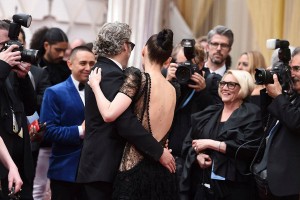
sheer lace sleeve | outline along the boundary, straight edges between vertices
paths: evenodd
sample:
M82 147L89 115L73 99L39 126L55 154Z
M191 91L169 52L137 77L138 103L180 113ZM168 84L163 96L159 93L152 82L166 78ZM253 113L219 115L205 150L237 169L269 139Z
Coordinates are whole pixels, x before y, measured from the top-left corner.
M135 96L138 92L141 85L141 76L142 78L141 72L140 70L134 67L129 67L125 69L124 74L125 77L124 82L120 89L119 88L119 92L123 93L133 100Z

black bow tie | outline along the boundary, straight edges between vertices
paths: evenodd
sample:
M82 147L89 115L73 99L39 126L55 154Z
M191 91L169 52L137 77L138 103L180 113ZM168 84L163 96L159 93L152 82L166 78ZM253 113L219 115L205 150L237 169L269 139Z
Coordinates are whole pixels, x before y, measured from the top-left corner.
M80 91L84 90L85 86L85 84L83 83L79 83L78 90L79 88L79 92Z

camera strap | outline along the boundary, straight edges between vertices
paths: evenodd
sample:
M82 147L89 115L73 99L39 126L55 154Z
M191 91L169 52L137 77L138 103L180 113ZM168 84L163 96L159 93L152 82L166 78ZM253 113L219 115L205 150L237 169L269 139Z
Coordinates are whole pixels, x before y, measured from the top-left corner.
M195 89L193 89L189 95L178 108L175 112L176 112L181 109L185 107L191 99L193 96L195 92Z
M267 168L267 164L269 151L272 143L273 137L277 131L279 129L280 125L279 121L276 121L276 123L271 129L268 134L266 138L265 137L266 145L265 150L262 158L260 162L260 163L257 164L256 168L256 172L260 172Z

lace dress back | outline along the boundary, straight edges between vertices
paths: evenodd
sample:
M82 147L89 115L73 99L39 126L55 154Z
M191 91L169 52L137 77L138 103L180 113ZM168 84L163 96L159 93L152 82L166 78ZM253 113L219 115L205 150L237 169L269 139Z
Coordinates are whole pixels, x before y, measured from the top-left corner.
M125 82L122 86L119 91L123 93L129 97L133 100L134 108L134 112L139 120L142 124L145 129L152 135L152 132L150 123L149 110L150 95L151 87L151 79L149 74L145 73L141 73L141 71L133 67L130 67L125 70ZM122 160L120 166L119 171L125 171L130 169L133 167L143 159L143 157L133 145L127 143L125 147ZM166 140L167 135L160 141L163 146Z
M145 158L131 143L127 143L125 147L118 174L114 183L113 199L132 199L130 200L138 199L145 199L149 200L153 199L175 199L176 191L177 191L176 178L175 174L172 174L158 162L148 158ZM119 91L125 94L133 100L134 108L134 112L144 128L152 134L149 115L149 109L151 85L151 79L149 74L143 73L138 69L133 67L130 67L125 70L125 82ZM164 146L167 138L167 135L159 142Z

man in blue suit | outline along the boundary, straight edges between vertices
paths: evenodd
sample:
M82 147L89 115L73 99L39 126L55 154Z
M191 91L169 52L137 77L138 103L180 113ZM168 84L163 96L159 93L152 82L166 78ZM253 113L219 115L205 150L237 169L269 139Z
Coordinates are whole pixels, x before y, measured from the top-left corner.
M80 184L75 181L76 174L82 147L83 138L85 133L84 108L85 103L84 94L84 85L86 82L90 73L91 67L93 67L95 63L95 57L91 50L84 46L80 46L73 49L71 53L70 58L67 62L71 72L70 77L65 81L46 89L42 103L41 114L41 122L46 122L47 126L44 139L52 142L52 153L50 157L50 161L48 173L48 177L50 180L50 184L52 199L85 199L82 192Z

